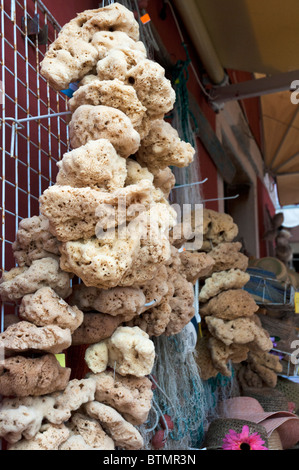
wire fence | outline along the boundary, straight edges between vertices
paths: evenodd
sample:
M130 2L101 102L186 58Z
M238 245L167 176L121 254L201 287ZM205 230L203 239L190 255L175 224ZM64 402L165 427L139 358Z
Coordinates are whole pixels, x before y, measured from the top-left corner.
M40 0L1 0L1 78L1 120L0 125L2 158L0 184L1 204L1 271L7 271L15 266L12 248L20 220L39 214L39 197L45 189L54 182L57 172L57 162L69 148L69 138L66 117L63 113L67 111L67 97L62 93L58 93L51 89L44 78L40 74L40 64L50 43L55 40L61 27L54 17ZM1 303L1 332L5 330L5 314L15 313L15 304ZM41 116L50 116L42 119L35 118Z

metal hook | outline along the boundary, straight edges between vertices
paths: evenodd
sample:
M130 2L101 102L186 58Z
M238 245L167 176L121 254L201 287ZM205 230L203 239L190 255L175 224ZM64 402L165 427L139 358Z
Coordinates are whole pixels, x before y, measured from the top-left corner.
M172 190L185 187L189 187L197 185L199 185L203 184L208 181L208 178L207 178L202 181L193 183L186 184L175 186Z
M36 116L27 118L17 119L10 117L6 117L5 119L1 119L1 122L5 123L7 121L12 121L11 145L10 150L10 154L12 158L14 155L15 144L16 138L16 130L24 128L25 127L21 124L23 123L33 121L37 121L43 119L62 116L65 115L71 114L70 110L65 112L55 113L46 114L48 115Z
M212 199L208 199L201 201L202 204L208 202L216 201L229 200L233 200L238 198L239 196L239 194L236 195L231 197L218 198Z

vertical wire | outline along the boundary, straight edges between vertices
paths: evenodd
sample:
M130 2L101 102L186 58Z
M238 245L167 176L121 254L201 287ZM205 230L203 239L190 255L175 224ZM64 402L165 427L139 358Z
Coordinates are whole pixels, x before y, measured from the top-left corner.
M51 162L52 158L52 150L51 129L51 118L48 118L48 145L49 165L49 182L52 183L52 166ZM46 88L47 90L47 106L48 114L52 113L51 112L50 93L50 88L48 80L47 82ZM48 15L46 11L45 16L45 24L49 23L48 22ZM46 46L46 51L48 51L48 43Z
M25 45L25 62L26 84L26 113L28 118L30 114L30 100L29 77L29 70L28 47L28 40L27 5L27 0L24 0L24 23L25 33L24 37ZM30 218L31 216L31 159L30 136L30 123L29 120L26 124L26 129L27 151L27 189L28 193L27 206L27 217Z
M40 91L40 84L39 61L39 50L38 35L36 35L35 45L36 53L36 75L37 97L37 115L40 116L41 114ZM41 124L40 120L37 121L38 129L38 138L37 136L38 142L37 141L38 147L38 172L39 186L39 190L38 194L40 195L42 192L42 178L41 155ZM36 16L38 12L37 9L37 1L35 0L34 3L34 12Z
M61 134L60 123L60 119L58 115L57 117L57 133L58 149L58 159L60 162L61 158ZM56 92L56 112L59 113L60 111L60 93L58 92ZM54 38L55 40L57 35L55 29L55 38Z
M1 232L2 240L2 244L1 249L2 259L1 268L4 273L5 269L5 210L6 206L5 201L5 189L6 183L5 178L6 154L5 150L6 146L5 131L6 126L5 119L5 54L5 45L4 36L5 32L4 23L4 0L1 0L1 35L2 75L2 222ZM1 301L1 332L5 331L4 330L4 305Z
M13 27L14 55L14 99L15 103L14 107L15 111L15 119L18 119L18 71L17 48L17 32L16 13L16 9L14 9ZM18 202L19 198L19 177L18 173L19 169L18 165L18 134L17 127L16 125L15 146L15 152L13 156L15 160L15 233L17 232L19 219L18 218L19 210L19 206Z

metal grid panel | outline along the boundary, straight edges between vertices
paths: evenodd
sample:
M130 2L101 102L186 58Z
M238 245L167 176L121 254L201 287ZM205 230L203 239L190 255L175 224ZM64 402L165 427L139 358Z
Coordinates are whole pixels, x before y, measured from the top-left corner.
M39 195L54 182L57 172L57 162L69 148L68 128L65 116L59 114L67 110L67 98L64 94L53 91L39 72L40 65L48 46L57 36L60 26L40 0L1 0L1 79L2 83L1 92L2 97L1 116L1 149L2 155L0 184L2 224L1 231L1 271L7 271L16 265L11 246L15 239L17 229L21 219L39 214ZM39 20L39 29L48 28L48 39L46 45L39 44L39 34L32 34L31 21L35 18ZM16 313L14 304L1 303L1 333L4 329L6 314ZM25 121L17 125L14 120L27 119L31 117L48 115L53 113L55 117ZM12 140L12 134L15 130L15 139ZM15 144L11 151L11 141Z

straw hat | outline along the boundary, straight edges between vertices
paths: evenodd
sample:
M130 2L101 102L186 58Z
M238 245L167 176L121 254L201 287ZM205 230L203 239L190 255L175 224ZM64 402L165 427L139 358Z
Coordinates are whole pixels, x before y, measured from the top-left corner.
M233 430L238 433L241 433L244 426L248 426L250 434L258 433L262 439L266 443L264 444L269 450L269 443L266 430L263 426L246 420L236 419L219 418L214 420L210 424L205 437L205 441L204 446L209 450L221 450L223 445L223 440L230 430Z
M265 387L261 388L255 388L249 387L243 390L243 395L248 397L255 398L260 404L265 412L284 411L290 411L288 401L286 397L279 390Z
M219 412L221 417L236 419L247 420L254 423L262 425L266 429L268 438L272 435L274 431L278 432L282 445L283 449L289 449L295 446L299 441L299 418L292 413L285 411L275 411L265 412L259 402L255 399L251 397L243 397L245 396L227 399L219 405Z

